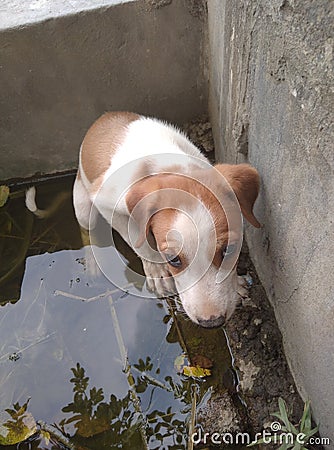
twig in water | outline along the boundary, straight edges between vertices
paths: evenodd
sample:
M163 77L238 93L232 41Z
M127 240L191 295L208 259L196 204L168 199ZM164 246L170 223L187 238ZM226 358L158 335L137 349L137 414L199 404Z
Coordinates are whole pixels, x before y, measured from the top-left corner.
M53 332L45 336L39 338L34 342L31 343L25 347L21 349L19 349L19 353L22 353L26 351L30 348L38 344L46 342L50 338L56 334L56 332ZM7 352L7 353L1 356L0 358L0 362L5 359L7 360L12 353L13 352Z
M139 426L139 430L141 435L144 450L149 450L147 437L145 427L145 417L143 412L141 408L140 400L136 392L135 385L135 381L133 376L131 372L131 367L128 360L127 353L120 327L113 300L111 294L109 297L109 302L112 320L121 358L128 383L130 389L130 393L134 407L137 412L141 418Z
M172 317L176 328L180 344L186 354L188 354L187 355L189 359L189 353L184 339L182 335L182 333L178 324L178 321L174 310L174 306L171 299L169 298L167 298L167 304Z
M196 390L196 386L194 383L192 386L192 396L191 415L189 424L188 439L188 445L187 450L193 450L193 447L194 443L192 437L194 433L195 428L196 408L196 402L197 400L196 395L197 397Z
M75 299L76 300L80 300L88 303L89 302L102 298L110 294L110 291L107 291L96 296L88 298L75 295L75 294L68 293L64 291L59 290L55 290L54 293L55 296L63 296L67 298Z
M117 288L113 290L108 290L102 293L92 297L88 298L79 296L60 290L55 290L54 293L55 296L64 296L64 297L83 301L88 303L89 302L94 301L107 296L111 295L120 291L121 290ZM123 288L121 289L125 289L133 284L134 283L129 283Z
M152 376L146 372L142 372L135 367L132 367L132 370L136 372L145 378L152 384L165 390L169 392L173 392L173 390L171 388L160 381L156 379Z
M70 439L63 435L63 434L59 429L54 426L48 424L41 420L38 420L37 423L42 431L44 431L48 433L58 442L62 444L68 448L70 450L89 450L84 447L80 446L77 446L70 441Z

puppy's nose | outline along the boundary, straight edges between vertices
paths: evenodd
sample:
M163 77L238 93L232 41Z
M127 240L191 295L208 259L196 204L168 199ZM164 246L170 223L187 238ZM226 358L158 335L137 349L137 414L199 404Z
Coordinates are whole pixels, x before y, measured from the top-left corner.
M218 327L224 324L225 320L224 316L218 316L220 317L212 316L207 320L198 319L198 324L203 327L207 328L211 328Z

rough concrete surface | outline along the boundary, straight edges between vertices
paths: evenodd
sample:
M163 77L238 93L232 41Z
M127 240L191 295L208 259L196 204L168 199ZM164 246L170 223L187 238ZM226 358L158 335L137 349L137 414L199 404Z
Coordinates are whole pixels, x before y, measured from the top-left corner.
M107 6L104 1L99 1L100 9L78 10L74 13L61 16L15 28L2 29L0 40L0 133L1 137L0 164L0 179L31 176L38 172L49 173L76 168L80 142L89 126L99 115L108 110L128 110L155 116L175 122L183 123L207 110L207 86L205 54L206 44L206 17L193 13L191 0L178 0L154 7L145 0L139 0L115 5L113 0Z
M241 2L223 2L219 0L210 0L208 4L210 60L210 110L218 158L230 162L250 161L259 171L262 179L261 194L256 207L257 216L264 226L260 231L247 227L247 236L251 255L260 278L273 305L283 337L284 347L298 388L304 399L311 399L314 418L320 424L321 436L331 438L331 448L334 448L334 325L333 257L334 177L333 56L334 3L330 0L248 0Z

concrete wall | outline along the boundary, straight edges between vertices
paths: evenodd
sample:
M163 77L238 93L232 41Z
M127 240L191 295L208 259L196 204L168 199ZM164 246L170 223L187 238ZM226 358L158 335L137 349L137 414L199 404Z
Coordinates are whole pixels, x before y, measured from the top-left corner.
M218 155L221 160L233 162L249 161L258 169L262 178L261 194L256 207L257 215L264 226L260 231L247 227L246 233L252 258L274 308L283 337L286 353L298 387L303 397L311 399L314 418L319 422L322 436L331 438L331 444L334 449L334 293L333 289L334 227L334 196L333 63L334 4L332 0L208 0L209 14L210 76L210 109Z
M28 0L6 0L2 8L0 42L0 180L16 177L28 177L38 172L47 173L75 168L80 143L88 127L99 115L108 110L130 110L182 123L207 111L207 86L205 54L207 24L202 2L190 0L141 0L128 2L100 0L50 0L43 2Z

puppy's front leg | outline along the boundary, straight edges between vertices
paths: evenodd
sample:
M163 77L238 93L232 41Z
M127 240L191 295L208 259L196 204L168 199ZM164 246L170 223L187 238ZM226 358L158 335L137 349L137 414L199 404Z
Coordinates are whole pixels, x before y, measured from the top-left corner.
M156 248L155 240L150 233L143 244L139 247L135 245L137 239L138 231L130 240L129 229L129 217L125 214L114 214L112 224L113 228L117 231L140 258L142 262L146 280L147 287L150 292L154 292L159 298L177 294L177 292L173 278L170 273L166 262L159 253Z
M143 266L146 277L146 281L148 290L155 293L159 298L177 294L177 292L173 278L168 269L167 263L163 261L159 262L152 262L146 259L142 259Z
M89 230L95 227L97 216L97 212L91 201L88 193L81 180L80 171L78 171L73 190L73 203L75 212L80 228L81 238L85 253L85 266L88 276L93 280L100 274L100 270L96 262L91 245L91 242Z
M92 281L96 279L101 273L100 269L96 261L96 259L93 252L90 238L89 231L82 227L80 227L81 238L83 246L84 246L85 258L85 268L88 276L91 280Z
M248 298L248 287L246 279L242 276L236 275L237 279L237 288L236 290L240 297L244 298Z

